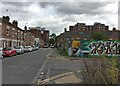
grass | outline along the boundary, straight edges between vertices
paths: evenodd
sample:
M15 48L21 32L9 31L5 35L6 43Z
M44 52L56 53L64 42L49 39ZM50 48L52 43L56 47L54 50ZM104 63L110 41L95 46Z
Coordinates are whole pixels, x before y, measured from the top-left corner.
M67 52L63 50L59 50L59 54L63 56L68 56Z

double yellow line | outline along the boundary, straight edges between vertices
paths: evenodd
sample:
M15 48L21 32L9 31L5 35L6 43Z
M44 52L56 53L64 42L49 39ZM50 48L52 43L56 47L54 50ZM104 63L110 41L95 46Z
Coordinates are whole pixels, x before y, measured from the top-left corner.
M48 82L59 78L73 74L76 74L73 72L69 72L67 73L63 73L59 75L54 76L44 80L38 79L37 83L35 84L44 84L48 83Z

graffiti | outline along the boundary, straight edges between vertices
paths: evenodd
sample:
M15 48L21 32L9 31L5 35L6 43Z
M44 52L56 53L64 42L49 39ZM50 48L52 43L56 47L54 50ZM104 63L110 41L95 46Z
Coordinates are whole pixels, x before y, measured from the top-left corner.
M120 42L116 42L115 40L115 42L109 41L104 42L100 41L98 42L93 42L89 44L91 45L88 46L90 50L92 55L100 55L104 54L111 55L120 55Z
M83 54L80 48L80 41L77 41L73 40L71 45L72 46L68 48L68 55L71 56L81 56L82 58Z

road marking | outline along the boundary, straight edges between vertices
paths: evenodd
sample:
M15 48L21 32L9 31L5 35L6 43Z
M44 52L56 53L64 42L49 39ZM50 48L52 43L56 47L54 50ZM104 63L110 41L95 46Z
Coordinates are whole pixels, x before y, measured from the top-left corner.
M44 84L52 80L54 80L68 75L73 74L75 73L73 72L69 72L67 73L62 73L62 74L51 77L44 80L38 79L37 83L35 84Z
M51 48L50 51L48 54L46 59L43 64L39 70L39 71L34 78L31 84L36 84L37 81L41 74L41 72L43 72L44 67L47 62L49 59L49 55L51 54L52 50Z
M60 78L66 76L77 73L81 72L83 71L78 71L76 72L70 72L64 73L51 77L44 80L38 79L37 83L35 84L45 84L50 81ZM81 82L82 82L82 81L81 80Z

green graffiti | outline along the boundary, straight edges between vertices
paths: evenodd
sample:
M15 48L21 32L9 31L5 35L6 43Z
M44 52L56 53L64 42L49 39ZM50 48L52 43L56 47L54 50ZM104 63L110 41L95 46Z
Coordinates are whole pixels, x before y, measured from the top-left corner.
M90 50L92 55L100 55L104 54L111 55L120 55L120 42L116 42L115 40L115 42L109 41L104 41L106 42L100 41L98 42L93 42L89 44L91 45L88 46Z

